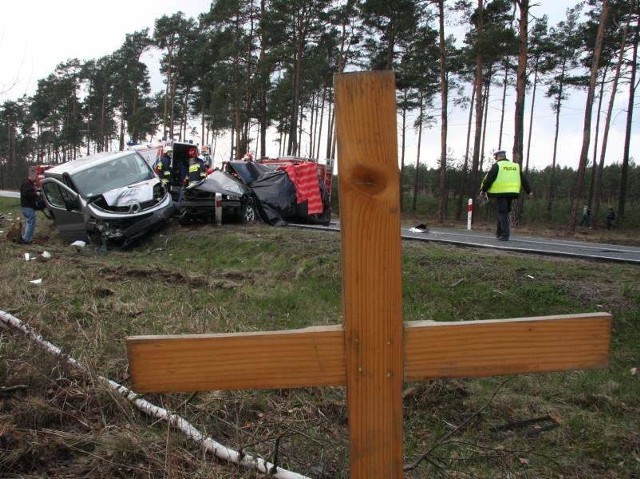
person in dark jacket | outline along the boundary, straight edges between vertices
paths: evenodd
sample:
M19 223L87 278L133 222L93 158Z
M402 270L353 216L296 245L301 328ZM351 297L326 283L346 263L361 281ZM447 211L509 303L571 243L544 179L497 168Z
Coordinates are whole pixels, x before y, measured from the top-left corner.
M188 153L189 157L188 164L188 169L187 184L192 185L202 180L206 175L206 174L203 168L203 162L198 158L197 149L194 147L190 148Z
M610 206L606 215L606 226L607 230L611 230L611 229L615 228L615 224L616 216L615 211Z
M533 195L529 182L522 172L519 164L509 161L506 157L506 151L500 150L494 153L495 162L481 183L481 191L480 196L486 198L487 196L496 198L497 208L497 225L496 236L499 241L508 241L510 236L509 218L508 216L511 209L512 201L520 196L522 188L531 199Z
M21 244L31 244L34 235L36 224L36 213L38 194L34 182L30 178L26 178L21 186L20 193L20 201L22 214L26 221L24 229L21 238Z
M158 176L162 181L165 185L169 185L171 180L172 158L171 156L173 151L169 145L164 151L162 157L158 161L156 165L156 172Z

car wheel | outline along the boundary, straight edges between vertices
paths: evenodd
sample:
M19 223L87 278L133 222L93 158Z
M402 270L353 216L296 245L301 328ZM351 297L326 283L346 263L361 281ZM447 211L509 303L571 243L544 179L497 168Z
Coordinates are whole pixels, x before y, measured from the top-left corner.
M192 223L192 219L188 213L186 209L181 209L180 212L178 216L178 221L181 226L185 226L190 224Z
M248 203L245 207L243 213L243 222L248 223L256 221L256 213L254 205L250 203Z

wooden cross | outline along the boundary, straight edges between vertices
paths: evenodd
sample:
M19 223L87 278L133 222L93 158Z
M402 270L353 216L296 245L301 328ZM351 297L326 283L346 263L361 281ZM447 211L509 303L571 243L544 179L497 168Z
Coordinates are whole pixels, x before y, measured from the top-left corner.
M339 155L339 186L343 271L344 325L255 333L128 337L127 343L131 375L136 392L181 392L238 389L292 388L318 386L347 386L351 478L362 479L400 479L403 474L402 382L455 377L470 377L578 369L606 366L609 354L611 314L601 313L465 322L444 322L421 321L402 323L401 245L396 127L395 79L391 72L345 73L335 76L336 115Z

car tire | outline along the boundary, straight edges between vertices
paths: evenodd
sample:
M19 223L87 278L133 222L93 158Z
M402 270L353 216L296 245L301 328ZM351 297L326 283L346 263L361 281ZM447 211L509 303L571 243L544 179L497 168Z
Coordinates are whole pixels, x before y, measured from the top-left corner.
M193 218L190 217L186 212L182 212L182 214L178 217L178 221L179 225L184 226L185 226L189 225L193 223Z
M248 203L244 208L242 215L242 219L243 223L250 223L255 222L257 218L255 206L251 203Z

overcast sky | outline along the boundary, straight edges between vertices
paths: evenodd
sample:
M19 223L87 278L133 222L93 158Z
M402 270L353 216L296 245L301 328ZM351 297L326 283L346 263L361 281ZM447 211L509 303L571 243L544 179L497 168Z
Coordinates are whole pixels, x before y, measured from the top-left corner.
M95 59L111 53L121 46L126 34L148 28L152 33L155 19L181 11L188 17L195 18L210 7L211 0L111 0L107 2L89 2L85 0L4 0L2 6L2 14L0 20L0 103L34 93L38 81L52 73L58 64L72 58L83 60ZM583 111L584 96L572 92L572 102L565 107L561 125L561 139L558 159L561 166L577 166L582 138ZM531 164L542 168L551 162L554 116L540 93L535 103ZM622 154L627 87L619 91L619 100L607 150L607 163L619 162ZM453 112L449 124L449 146L457 157L463 156L466 139L467 113L451 108ZM574 0L537 1L541 6L532 8L532 15L549 14L551 26L563 19L566 9L575 4ZM435 167L439 151L439 130L437 126L424 135L420 161ZM502 148L510 152L513 139L513 113L509 112L505 120ZM486 155L497 149L496 119L487 136ZM498 89L493 89L490 101L492 111L500 108ZM637 150L640 134L636 125L632 142L632 157ZM162 89L157 72L151 71L153 88ZM411 147L405 162L414 164L417 150ZM527 101L525 127L529 124L530 97ZM277 154L277 146L270 144L268 153L271 157ZM513 108L514 98L508 98L507 106Z

